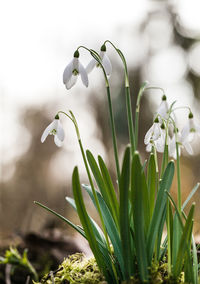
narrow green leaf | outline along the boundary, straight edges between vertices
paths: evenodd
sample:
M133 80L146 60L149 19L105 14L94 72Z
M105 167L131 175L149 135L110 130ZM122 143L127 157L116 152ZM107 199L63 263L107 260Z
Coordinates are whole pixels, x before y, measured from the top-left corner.
M95 179L98 187L103 197L105 202L108 207L117 226L118 226L118 212L116 212L120 209L116 209L117 204L113 205L113 197L111 197L110 188L108 188L106 183L103 178L100 171L95 159L91 152L88 150L87 149L86 154L87 158L91 169ZM105 171L105 168L104 169Z
M122 251L121 242L118 230L110 212L103 198L100 193L96 191L97 196L102 214L106 229L111 242L113 246L114 252L123 273L124 269L124 264L122 255ZM82 185L85 190L87 191L95 206L96 208L96 203L90 186L86 185Z
M144 219L144 210L143 197L144 199L142 188L142 167L140 162L139 153L136 151L133 156L131 171L131 201L133 209L132 211L133 213L134 230L135 244L136 255L141 281L146 281L148 278L148 269L146 249L145 232L145 227L144 229L145 224Z
M193 266L193 270L194 284L198 284L198 264L197 251L195 241L193 235L192 237L192 252Z
M83 199L79 178L78 168L76 166L73 171L72 180L73 194L79 217L85 233L90 246L96 260L99 267L103 272L106 278L106 279L110 281L111 276L114 282L115 277L114 279L113 271L108 271L104 259L100 250L92 228L91 222L87 213Z
M141 179L142 183L141 186L142 196L142 200L144 216L144 223L145 235L146 237L149 228L150 222L150 205L148 192L148 188L144 171L142 168L141 175Z
M155 246L156 239L158 234L161 229L161 232L164 228L160 227L163 215L166 210L167 195L165 194L165 190L170 191L171 186L174 174L174 164L172 160L171 162L169 162L167 167L165 171L159 187L154 210L151 222L148 233L147 240L148 261L149 265L151 264L152 259Z
M167 244L168 257L167 255L168 269L169 273L171 273L172 254L172 247L173 231L173 216L171 203L168 200L167 205L167 216L166 220L167 230L167 239L168 245Z
M184 261L184 257L186 253L187 248L191 245L191 238L192 234L193 222L194 210L195 206L193 203L192 205L189 213L185 224L180 242L180 243L177 256L177 260L173 267L173 274L176 278L177 277L180 275L183 265Z
M104 257L104 260L107 265L109 270L112 270L112 264L110 256L110 253L107 247L106 241L104 235L102 231L96 222L89 216L93 230L99 246L99 248L101 251ZM76 205L74 199L67 197L66 196L66 201L77 211Z
M120 231L122 247L122 251L124 262L125 275L126 279L129 279L131 275L132 269L132 264L133 266L132 259L131 250L130 243L131 245L130 236L131 238L130 234L129 213L129 208L128 204L129 200L130 176L130 147L127 147L125 151L120 178L119 188L120 192Z
M102 246L105 248L106 248L106 241L104 235L102 231L96 222L88 215L89 219L90 219L93 230L93 231L98 242ZM77 209L74 199L70 198L71 197L67 197L65 198L68 203L77 211Z
M184 209L192 197L196 192L198 189L200 185L200 183L197 183L190 193L185 201L182 206L182 210L184 210Z
M155 158L153 153L151 153L150 156L148 163L147 176L148 186L149 198L150 216L150 220L152 217L155 203L156 185L156 171Z
M101 156L98 156L98 160L101 171L101 172L104 182L106 185L107 194L113 217L116 223L117 224L118 224L119 212L119 203L117 199L116 193L108 170Z
M53 214L59 218L63 221L67 223L69 225L79 233L85 238L87 239L85 234L84 232L79 226L75 225L70 221L66 218L59 214L53 210L42 204L39 202L35 201L33 202L43 208L49 212Z

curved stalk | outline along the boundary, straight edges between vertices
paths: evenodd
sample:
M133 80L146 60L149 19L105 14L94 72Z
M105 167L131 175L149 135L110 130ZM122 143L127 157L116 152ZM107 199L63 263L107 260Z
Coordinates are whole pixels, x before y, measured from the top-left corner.
M60 113L61 113L66 115L73 123L74 124L78 140L79 145L84 163L88 177L89 181L95 201L97 208L98 213L101 221L102 227L106 241L108 250L109 250L110 254L111 255L112 255L112 251L110 245L108 236L103 218L102 212L101 211L100 206L96 192L92 179L89 168L85 153L82 143L78 126L76 119L72 111L70 109L69 112L71 115L71 117L66 113L62 111L57 112ZM117 282L115 283L118 283L117 277L117 273L114 265L112 261L112 266L115 277Z

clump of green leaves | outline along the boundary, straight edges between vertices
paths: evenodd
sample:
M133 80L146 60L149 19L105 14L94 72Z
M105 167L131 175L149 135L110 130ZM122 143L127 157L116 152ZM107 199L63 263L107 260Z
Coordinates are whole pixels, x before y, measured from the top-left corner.
M12 272L13 274L16 268L21 268L25 270L32 275L35 280L37 281L38 279L38 275L35 269L32 265L28 259L28 257L27 253L28 253L27 249L24 250L22 256L19 252L16 247L10 247L7 251L6 249L5 255L4 257L0 257L0 264L8 264L12 265Z
M113 181L102 156L95 157L89 150L85 150L82 143L77 121L72 111L66 112L58 111L55 118L59 121L59 115L64 114L73 122L88 178L88 185L80 183L78 167L74 168L72 179L73 198L66 197L67 202L77 211L82 227L75 225L69 220L36 201L35 203L59 217L81 234L87 240L94 255L96 263L109 284L130 283L150 283L152 276L152 268L158 267L154 283L161 283L158 276L162 274L159 269L163 261L167 256L167 269L165 264L168 280L164 279L165 283L177 283L182 282L198 284L198 275L199 267L196 247L193 235L194 211L195 203L191 207L187 216L184 211L188 202L199 187L199 183L194 187L186 201L182 205L181 186L180 161L181 149L186 149L190 154L193 152L190 143L196 134L200 136L200 127L194 122L190 107L187 126L179 133L174 117L174 111L180 108L174 108L175 101L168 107L164 90L157 87L147 87L147 82L143 83L136 98L135 121L134 123L127 65L123 53L108 40L104 42L102 52L106 52L105 45L110 43L119 56L124 66L125 84L125 94L129 135L129 145L125 149L121 165L119 159L114 117L112 108L111 91L106 69L110 64L105 62L105 54L98 55L96 51L82 46L78 47L77 51L82 48L88 51L93 57L92 66L99 65L103 71L107 95L116 171L117 183ZM141 96L149 89L156 89L162 91L162 102L156 113L152 127L147 132L144 139L146 150L150 153L148 160L144 163L138 151L139 118ZM42 142L53 129L54 139L60 138L61 143L64 139L64 131L59 126L60 122L54 120L45 130L42 136ZM82 190L85 190L91 199L98 213L101 225L100 227L88 213L83 197ZM79 62L76 57L66 68L64 72L64 82L68 90L74 85L77 78L73 77L73 70L75 62ZM175 203L170 193L175 171L177 179L177 191L178 203ZM162 161L160 169L159 167L157 152L162 153ZM87 79L85 72L81 67L80 75ZM170 161L169 157L177 158L176 168L174 161ZM165 225L167 229L167 235L163 241Z

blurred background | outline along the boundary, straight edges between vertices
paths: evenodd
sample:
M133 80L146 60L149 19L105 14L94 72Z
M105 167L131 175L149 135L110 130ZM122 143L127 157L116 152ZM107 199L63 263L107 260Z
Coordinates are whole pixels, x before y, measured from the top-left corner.
M81 44L98 51L103 42L108 39L121 49L127 59L130 76L133 108L134 107L136 95L142 82L148 80L151 85L164 88L169 104L177 99L177 106L187 105L191 107L200 126L200 19L199 14L200 4L199 0L163 1L142 0L138 1L126 0L122 2L101 0L95 3L91 0L78 1L54 0L8 0L0 2L0 15L1 38L0 55L0 232L0 242L16 234L25 234L29 232L41 233L46 228L59 226L71 234L68 227L52 216L36 206L32 201L37 200L78 223L78 219L65 200L65 196L72 196L71 177L74 166L78 164L82 183L88 183L73 126L63 115L60 120L64 126L66 136L63 148L55 147L52 137L48 137L44 145L39 141L44 129L53 119L58 110L73 110L78 122L84 146L92 151L95 155L99 154L103 156L115 180L112 145L104 80L100 69L95 69L89 76L89 87L85 88L79 79L75 87L67 91L62 82L63 70L71 59L76 48ZM107 51L113 66L113 71L110 81L112 89L113 108L115 117L120 157L128 140L128 133L125 109L125 97L123 91L123 71L121 62L114 50L108 46ZM181 159L183 200L200 179L200 146L198 142L194 145L195 155L189 157L185 152ZM145 133L152 124L153 113L161 102L161 92L155 90L145 94L142 100L140 120L140 138L139 149L144 159L148 157L143 142ZM192 201L196 201L195 233L197 238L200 230L200 193L197 192ZM187 121L187 110L180 110L177 114L180 130ZM89 62L90 56L82 49L80 59L84 66ZM172 194L176 197L176 183Z

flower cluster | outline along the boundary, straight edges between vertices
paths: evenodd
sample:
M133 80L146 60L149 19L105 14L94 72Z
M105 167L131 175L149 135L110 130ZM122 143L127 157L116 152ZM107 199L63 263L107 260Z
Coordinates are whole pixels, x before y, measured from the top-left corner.
M176 127L175 119L173 114L173 110L170 110L165 95L162 97L162 101L156 112L156 116L154 120L153 124L147 132L144 139L144 142L146 146L146 151L150 152L154 146L157 152L163 153L166 145L168 146L168 152L170 157L177 159L177 151L176 144L178 147L178 153L180 157L181 152L184 148L188 154L193 155L193 150L191 145L194 140L196 136L200 136L200 127L196 123L194 119L191 110L188 116L188 122L183 128L181 132ZM170 131L173 133L170 135Z
M74 56L72 60L66 67L63 74L63 82L65 85L67 89L71 89L75 84L77 81L78 75L82 76L81 77L82 82L87 88L89 83L88 78L88 74L93 70L95 66L99 68L100 65L95 58L92 58L92 59L85 68L82 64L79 59L79 52L77 49L74 54ZM110 76L112 71L112 66L108 56L107 57L106 51L106 47L104 43L101 48L99 56L102 64L105 70L107 76Z
M67 89L70 89L76 84L79 74L81 77L82 82L87 88L89 83L88 78L88 74L96 67L94 66L99 67L100 63L93 57L86 67L86 68L83 66L79 59L79 54L78 48L74 53L73 59L72 60L66 67L63 73L63 82ZM59 147L61 147L64 140L64 131L62 126L60 122L58 113L52 123L45 129L42 135L41 140L42 144L45 141L48 135L54 135L54 140L55 144ZM107 77L111 76L112 70L112 66L109 58L106 52L106 46L104 43L101 47L99 57L101 63L105 71Z

